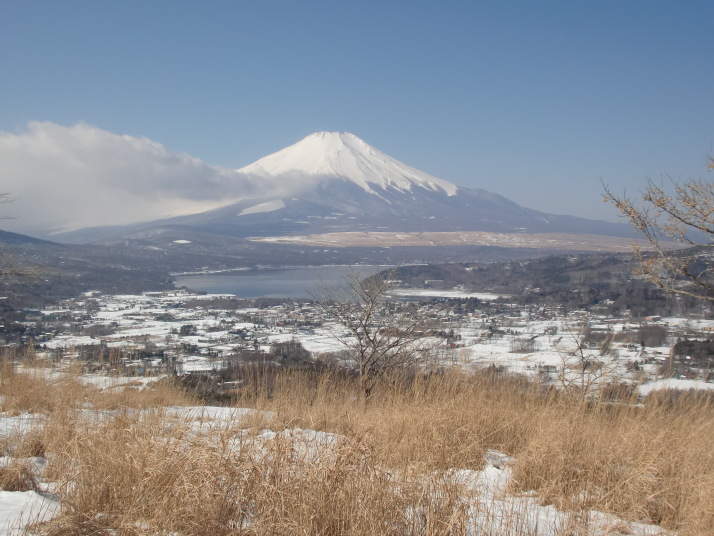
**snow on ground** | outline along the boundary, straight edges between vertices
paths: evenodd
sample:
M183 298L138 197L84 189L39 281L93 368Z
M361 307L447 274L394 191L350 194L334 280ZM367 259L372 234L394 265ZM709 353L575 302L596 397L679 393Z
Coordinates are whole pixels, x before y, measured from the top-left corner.
M150 376L112 376L85 374L78 377L83 384L92 386L102 390L122 389L128 387L142 390L152 383L166 377L166 375Z
M459 290L440 290L411 288L407 288L403 289L394 289L389 293L396 296L411 297L421 297L430 298L434 297L453 298L460 298L464 299L471 298L477 298L481 300L490 301L503 297L502 295L487 293L476 293Z
M14 435L22 434L34 428L43 425L46 421L46 416L39 414L26 414L16 415L0 414L0 439L8 438Z
M44 345L49 349L66 349L86 345L97 345L102 344L100 340L87 336L60 335L55 337Z
M238 215L239 216L261 213L271 212L285 208L286 204L282 199L277 199L249 207L242 210Z
M645 383L638 386L638 390L641 396L645 396L654 391L667 389L682 390L707 390L714 391L714 383L708 383L704 381L698 380L668 378Z
M559 510L551 505L541 505L534 494L511 495L507 493L512 476L511 464L516 460L498 451L491 450L485 455L486 467L480 471L468 470L453 470L447 474L453 481L461 485L470 504L468 511L469 520L468 534L475 536L483 534L515 535L526 534L536 534L544 536L552 536L569 533L570 523L581 522L585 516ZM597 536L624 534L642 536L662 536L670 533L655 525L624 521L610 514L592 510L586 513L589 530L587 534Z
M50 494L42 494L35 491L20 492L0 491L0 536L21 535L25 526L50 519L59 513L59 502Z
M165 415L180 422L188 424L193 431L197 433L204 434L211 432L218 432L239 426L242 419L249 416L262 416L269 420L275 415L271 412L265 412L253 409L210 406L187 407L173 406L165 409Z
M141 390L146 388L150 384L166 377L166 374L162 374L153 376L131 376L111 375L99 373L97 374L90 374L72 375L73 378L77 378L82 384L95 387L101 390L108 390L112 389L116 390L129 387ZM40 367L32 368L18 365L16 371L22 373L42 377L54 381L60 380L66 376L66 372L58 368Z
M610 514L594 511L575 514L558 510L553 505L541 505L535 493L513 494L508 491L512 475L511 465L517 460L497 451L488 451L484 458L485 466L481 471L455 468L437 477L457 486L467 506L468 520L467 534L474 536L482 534L519 535L523 533L546 536L554 536L568 532L571 523L587 521L590 535L628 534L635 536L651 536L673 534L653 525L624 521ZM322 463L332 455L341 444L350 439L338 434L299 428L276 431L269 429L244 429L242 422L245 417L260 416L261 412L253 409L221 407L175 407L164 408L162 413L166 419L188 424L194 433L205 435L232 429L240 432L230 446L237 452L247 442L258 446L277 438L286 440L304 463ZM59 503L57 497L48 492L16 492L0 491L0 536L20 534L22 528L37 521L48 520L59 513ZM0 430L15 430L19 427L40 426L44 420L31 416L14 416L0 415ZM80 411L91 419L106 419L112 412L94 412L88 408ZM41 477L42 459L31 459ZM0 466L12 462L10 458L0 458ZM49 490L52 483L42 483L41 489ZM275 414L265 413L266 423ZM145 412L154 410L137 410Z

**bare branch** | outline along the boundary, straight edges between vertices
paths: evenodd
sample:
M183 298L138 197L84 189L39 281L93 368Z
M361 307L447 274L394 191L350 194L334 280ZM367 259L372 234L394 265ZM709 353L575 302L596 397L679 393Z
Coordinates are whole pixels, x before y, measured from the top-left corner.
M345 279L345 291L322 286L314 297L320 308L337 323L340 330L335 336L359 371L360 388L365 399L369 397L377 381L389 371L419 363L439 341L430 335L424 326L424 318L411 306L392 302L387 299L387 292L392 289L396 267L385 274L378 274L363 280L354 269Z
M638 273L668 292L691 296L714 302L714 188L711 182L692 180L682 183L672 183L672 193L668 192L663 186L648 180L646 189L640 193L639 200L623 195L617 196L604 184L604 201L612 203L630 223L635 231L645 237L652 249L652 253L643 251L640 246L633 244L633 250L639 262ZM714 159L710 159L708 167L714 170Z

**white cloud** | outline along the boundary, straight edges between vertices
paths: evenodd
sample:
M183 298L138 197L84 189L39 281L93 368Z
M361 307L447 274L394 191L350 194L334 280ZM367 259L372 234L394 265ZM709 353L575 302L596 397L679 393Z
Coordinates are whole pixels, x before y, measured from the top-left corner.
M3 222L3 228L40 236L52 232L97 225L111 225L153 220L169 215L190 213L209 209L242 197L259 196L269 185L253 181L236 171L209 165L188 155L169 151L161 144L148 139L114 134L83 123L68 127L48 122L31 122L25 131L17 134L0 132L0 191L9 192L14 202L2 207L5 214L17 217Z

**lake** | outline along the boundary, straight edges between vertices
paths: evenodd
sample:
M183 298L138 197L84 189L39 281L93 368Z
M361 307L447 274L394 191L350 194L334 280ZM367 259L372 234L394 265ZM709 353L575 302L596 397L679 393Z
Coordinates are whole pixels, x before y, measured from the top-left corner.
M387 268L387 266L317 266L319 267L263 268L221 273L182 275L175 276L177 287L186 287L195 291L204 291L211 294L231 294L240 298L253 299L263 297L302 299L311 299L313 294L316 294L321 285L335 288L344 286L345 277L355 270L363 278Z

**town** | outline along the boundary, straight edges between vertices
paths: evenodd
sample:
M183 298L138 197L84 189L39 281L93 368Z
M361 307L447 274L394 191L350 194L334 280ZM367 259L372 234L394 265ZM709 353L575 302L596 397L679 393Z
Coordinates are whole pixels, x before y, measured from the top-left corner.
M248 362L287 366L332 366L350 369L347 333L312 300L303 301L271 299L247 300L230 295L201 294L185 289L132 295L106 295L95 291L40 310L26 312L24 341L33 346L36 356L55 363L81 362L85 373L118 378L176 376L226 377L225 371L234 365ZM564 311L562 307L511 304L506 296L471 294L460 289L433 293L417 289L396 289L389 298L412 307L430 329L426 335L434 340L428 361L420 364L427 370L458 368L467 371L490 370L494 372L518 374L560 387L599 387L618 384L639 388L642 396L654 388L714 388L712 341L714 319L650 316L617 318L584 310Z

